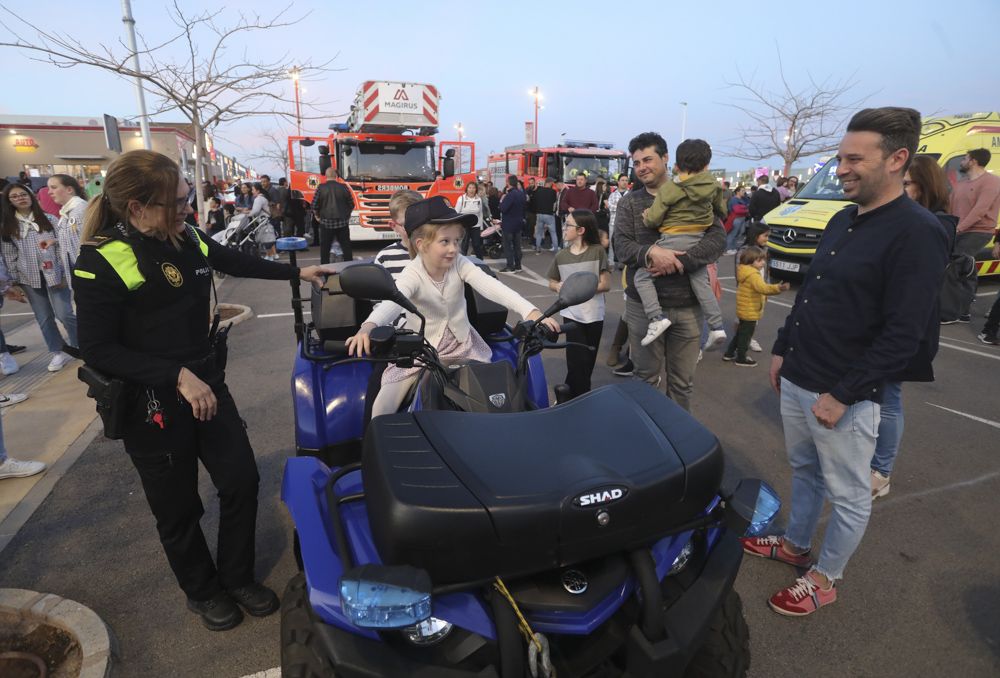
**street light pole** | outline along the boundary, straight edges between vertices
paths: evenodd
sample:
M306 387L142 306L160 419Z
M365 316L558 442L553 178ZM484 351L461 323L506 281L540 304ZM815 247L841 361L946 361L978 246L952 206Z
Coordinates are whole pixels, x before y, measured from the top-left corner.
M680 141L684 141L686 138L686 116L688 103L684 101L679 102L682 106L682 120L681 137Z
M297 136L302 137L301 120L300 98L299 77L299 69L296 65L290 72L294 84L297 130ZM299 147L299 164L297 169L302 170L303 166L302 147L300 142Z
M131 52L132 68L138 74L140 69L135 32L135 22L131 11L130 0L122 0L123 23L125 24L129 48ZM135 78L136 94L140 117L140 124L143 140L144 150L151 150L151 137L141 78L137 74Z
M456 174L462 174L462 154L463 148L461 145L463 138L464 128L461 121L453 126L457 130L458 140L459 144L457 148L458 154L458 159L457 163Z
M528 92L531 96L535 97L535 126L531 134L535 145L538 146L538 100L542 98L541 94L538 90L538 85L534 85L536 87Z

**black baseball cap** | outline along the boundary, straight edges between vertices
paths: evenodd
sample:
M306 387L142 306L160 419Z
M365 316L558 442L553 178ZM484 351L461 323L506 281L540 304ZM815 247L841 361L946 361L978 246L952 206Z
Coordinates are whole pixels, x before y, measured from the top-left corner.
M474 214L464 214L456 212L443 196L435 196L410 205L405 212L404 223L406 232L409 236L422 225L430 223L435 224L458 223L467 228L475 226L479 218Z

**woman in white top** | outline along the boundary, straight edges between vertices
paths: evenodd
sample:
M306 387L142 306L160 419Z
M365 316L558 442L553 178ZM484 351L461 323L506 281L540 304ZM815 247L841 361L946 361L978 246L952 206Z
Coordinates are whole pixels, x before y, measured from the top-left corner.
M538 320L542 314L530 302L482 270L458 252L464 229L474 223L473 215L456 213L441 195L412 204L406 211L404 225L409 235L411 253L414 257L396 279L397 288L425 317L424 337L437 351L444 364L491 361L492 353L485 341L469 323L464 295L466 283L485 297L508 308L527 320ZM419 374L420 368L406 369L390 365L383 374L381 388L372 406L372 417L396 412ZM362 325L358 333L346 341L349 354L361 356L370 353L370 331L378 326L391 324L403 310L396 304L385 300L377 306ZM408 313L407 328L419 330L420 320ZM558 333L560 324L549 318L542 322Z
M19 184L13 184L4 189L2 239L0 243L0 254L9 274L22 295L26 295L52 357L48 366L50 372L60 371L73 358L62 350L64 340L56 324L56 317L62 324L69 339L64 341L73 347L78 346L76 318L72 306L72 295L68 282L71 271L65 268L57 253L59 249L55 234L56 220L44 212L31 190ZM41 247L44 240L56 246Z
M484 201L479 192L477 181L469 181L465 187L465 193L459 197L455 208L458 213L475 215L477 220L475 224L466 229L466 236L462 242L461 249L463 256L468 254L470 240L476 257L485 261L485 255L481 235L484 219Z
M54 174L48 180L49 196L60 206L59 221L55 230L59 259L65 271L71 271L75 265L80 247L80 237L87 205L87 197L85 191L74 177L64 174ZM72 276L68 275L66 283L72 287ZM41 244L44 248L49 241L44 241Z

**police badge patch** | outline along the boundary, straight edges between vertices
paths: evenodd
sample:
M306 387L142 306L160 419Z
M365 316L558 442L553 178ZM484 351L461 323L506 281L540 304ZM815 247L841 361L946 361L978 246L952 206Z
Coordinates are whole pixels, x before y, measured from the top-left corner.
M183 284L183 276L177 267L171 263L168 262L161 265L161 269L168 283L174 287L181 287Z

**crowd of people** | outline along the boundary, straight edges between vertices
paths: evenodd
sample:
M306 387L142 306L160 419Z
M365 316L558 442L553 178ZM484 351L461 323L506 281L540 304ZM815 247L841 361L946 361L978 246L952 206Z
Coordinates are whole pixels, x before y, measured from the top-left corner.
M170 159L150 151L132 151L112 163L101 195L90 200L74 178L55 174L46 187L59 215L45 213L33 189L19 181L2 188L0 271L5 299L29 303L51 356L47 369L57 372L78 354L92 367L139 385L132 404L146 415L132 418L121 435L155 517L164 551L193 612L212 630L233 628L243 614L269 614L277 608L276 596L256 581L253 572L257 474L249 441L224 382L225 352L214 335L205 336L213 269L241 277L318 280L324 269L294 267L224 248L207 236L239 216L267 219L279 234L303 235L309 206L325 263L335 246L352 259L349 224L354 201L332 168L308 206L282 180L239 184L229 213L212 183L201 186L207 209L195 229L193 189ZM571 398L590 391L614 271L621 270L625 302L607 362L617 367L627 349L627 373L663 391L690 411L696 367L706 351L723 348L722 360L753 368L754 334L768 298L790 287L766 282L768 228L761 218L797 190L797 181L758 177L755 186L730 188L710 174L711 146L693 138L678 144L672 164L664 137L646 131L628 144L634 175L617 177L613 187L577 175L573 185L508 177L503 192L489 182L469 181L454 207L444 198L399 190L389 201L389 225L400 238L375 256L425 318L425 335L444 363L490 360L490 349L468 320L465 284L529 321L542 318L535 305L464 256L471 249L482 260L486 232L500 229L508 275L522 271L524 236L537 253L549 247L555 254L545 276L552 291L578 270L596 274L599 283L594 298L561 311L569 341L581 345L567 350L565 384ZM862 110L852 118L838 149L836 174L850 204L831 219L771 352L770 383L778 394L793 485L786 534L742 540L746 553L807 569L769 600L779 614L803 616L837 600L836 586L864 535L873 500L887 494L903 430L902 383L932 380L941 318L938 300L956 261L984 247L995 228L1000 202L1000 179L986 172L989 151L970 151L962 167L969 180L952 192L937 162L915 154L921 124L918 111L892 107ZM366 402L372 416L395 411L418 375L415 369L383 365L375 371ZM201 532L196 468L199 460L208 468L222 501L219 553L213 561ZM371 330L380 325L420 323L391 302L381 302L346 343L351 355L368 354ZM726 252L736 256L737 304L730 335L720 307L717 262ZM0 427L0 478L39 474L45 465L7 457ZM833 506L830 522L816 557L811 549L823 503ZM15 350L0 336L0 369L16 372ZM979 340L997 344L998 298ZM146 280L152 261L163 274ZM156 311L137 313L137 303Z

